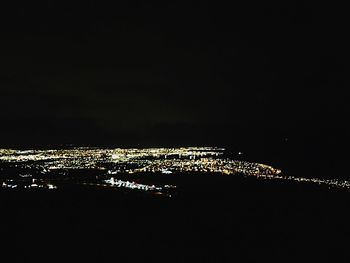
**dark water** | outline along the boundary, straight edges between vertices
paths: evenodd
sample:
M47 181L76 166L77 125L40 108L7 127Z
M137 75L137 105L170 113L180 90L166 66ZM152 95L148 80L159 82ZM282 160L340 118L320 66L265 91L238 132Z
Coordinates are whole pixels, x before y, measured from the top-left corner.
M133 194L117 191L90 189L76 187L53 191L14 191L4 190L0 191L1 227L1 238L6 241L2 246L3 254L12 257L13 261L25 261L38 258L50 261L59 260L81 262L87 261L96 262L237 262L247 261L260 262L265 260L282 262L311 261L347 261L349 257L348 252L350 191L279 181L263 181L252 178L229 177L223 178L206 177L204 180L193 176L187 183L182 192L172 198L151 195Z

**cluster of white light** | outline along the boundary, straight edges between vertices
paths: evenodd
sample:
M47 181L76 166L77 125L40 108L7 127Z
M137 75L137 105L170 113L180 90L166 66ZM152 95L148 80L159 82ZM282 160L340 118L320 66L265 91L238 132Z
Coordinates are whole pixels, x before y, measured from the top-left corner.
M2 188L17 188L17 184L9 184L5 182L2 183Z
M120 180L119 179L115 180L112 176L110 179L104 180L104 182L113 186L118 187L122 187L126 188L142 190L147 191L161 191L162 189L161 187L157 187L154 185L139 184L139 183L132 182Z
M31 183L25 184L17 184L19 183L12 179L8 179L10 180L3 181L1 185L2 188L6 188L15 189L13 188L24 189L37 188L48 189L52 190L53 189L57 189L57 186L54 185L49 183L41 182L36 182L36 180L34 178Z
M193 172L208 173L237 174L256 176L264 174L265 175L277 175L281 173L281 171L272 167L263 164L253 163L241 161L236 161L228 159L211 158L203 157L195 160L191 159L159 159L141 163L139 161L139 167L123 171L129 173L154 172L160 172L164 174L179 173L189 173ZM109 170L108 173L111 174L115 174L118 172Z
M350 181L343 180L337 179L327 179L311 178L297 177L293 176L275 175L274 174L268 175L261 174L257 176L257 178L266 179L270 179L285 180L297 182L308 183L312 183L320 185L324 185L330 187L334 187L345 188L350 189Z

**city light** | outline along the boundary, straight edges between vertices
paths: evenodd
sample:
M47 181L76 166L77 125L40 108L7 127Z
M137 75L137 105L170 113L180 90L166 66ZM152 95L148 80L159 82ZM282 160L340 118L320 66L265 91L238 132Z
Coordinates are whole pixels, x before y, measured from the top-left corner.
M225 149L213 147L182 147L178 148L168 148L120 149L78 148L55 150L22 150L0 149L0 170L1 174L0 181L2 188L33 188L56 189L62 182L69 181L78 185L92 185L100 187L121 188L152 192L165 192L170 189L176 188L160 185L156 186L141 182L137 182L133 179L140 175L145 176L154 174L166 176L190 176L196 174L215 174L219 176L251 176L261 179L284 180L299 182L313 183L345 188L350 188L350 182L341 180L295 177L282 174L281 170L268 165L252 162L232 160L226 153ZM125 180L122 176L133 176L131 181Z

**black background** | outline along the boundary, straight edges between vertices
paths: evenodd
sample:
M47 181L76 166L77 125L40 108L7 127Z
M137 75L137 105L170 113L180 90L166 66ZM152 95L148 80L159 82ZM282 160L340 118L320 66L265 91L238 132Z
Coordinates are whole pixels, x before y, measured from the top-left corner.
M332 2L306 1L232 1L228 3L217 1L155 1L151 2L91 1L11 1L0 5L0 48L0 146L14 148L62 147L68 144L89 146L130 147L205 145L223 146L234 152L242 151L246 160L266 162L292 175L343 178L348 179L347 158L348 129L347 122L349 112L347 91L349 83L348 18L346 7ZM122 198L115 194L68 192L51 195L1 192L2 231L12 238L6 241L11 250L3 249L20 261L37 255L49 259L60 256L77 261L82 259L118 261L121 254L132 261L154 260L154 254L158 260L180 262L206 259L214 263L246 259L258 260L274 258L282 262L333 258L346 255L347 219L348 194L343 192L298 187L235 181L235 189L218 189L216 199L210 191L159 204L154 200Z
M40 146L68 144L105 145L110 146L217 145L258 149L288 144L316 152L340 149L347 134L346 121L348 113L346 90L348 85L348 43L346 35L347 23L346 11L342 6L306 1L232 3L197 1L136 2L78 1L48 1L20 2L12 1L1 8L1 36L2 40L1 59L1 145L9 147Z

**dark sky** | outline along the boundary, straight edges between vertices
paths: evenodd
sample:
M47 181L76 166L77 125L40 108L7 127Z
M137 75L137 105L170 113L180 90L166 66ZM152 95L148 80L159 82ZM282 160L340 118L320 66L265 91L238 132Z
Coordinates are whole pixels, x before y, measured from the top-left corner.
M346 92L349 85L348 64L347 15L344 7L323 5L318 2L277 1L268 3L261 1L223 4L217 1L171 1L122 3L121 2L91 1L14 1L1 8L1 32L0 105L1 131L0 146L75 144L124 146L197 145L215 145L245 147L251 149L259 147L279 147L288 141L295 148L302 146L316 151L321 148L336 149L348 133L346 122L349 113Z

